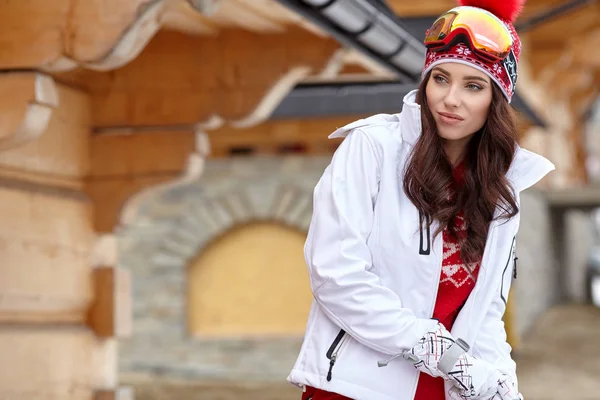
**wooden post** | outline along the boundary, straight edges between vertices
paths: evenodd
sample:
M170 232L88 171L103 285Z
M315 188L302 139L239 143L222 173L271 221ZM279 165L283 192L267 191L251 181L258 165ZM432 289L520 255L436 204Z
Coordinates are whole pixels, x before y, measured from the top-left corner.
M93 270L94 292L94 298L88 316L88 324L99 337L105 337L124 338L130 336L132 327L131 324L131 316L132 310L130 289L131 285L129 271L113 267L98 267Z

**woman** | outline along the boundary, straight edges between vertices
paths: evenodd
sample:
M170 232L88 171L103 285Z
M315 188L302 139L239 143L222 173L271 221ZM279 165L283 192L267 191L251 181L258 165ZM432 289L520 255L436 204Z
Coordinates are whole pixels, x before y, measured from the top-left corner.
M521 7L519 3L471 0L441 16L428 31L425 40L428 50L420 89L405 96L403 111L396 115L379 115L350 124L334 132L330 137L345 137L315 189L313 217L304 249L314 298L302 349L288 380L304 389L303 400L342 399L390 400L483 399L519 399L516 371L502 321L515 264L515 239L519 224L519 193L536 183L555 167L546 159L517 147L515 121L509 103L514 92L520 43L512 24Z

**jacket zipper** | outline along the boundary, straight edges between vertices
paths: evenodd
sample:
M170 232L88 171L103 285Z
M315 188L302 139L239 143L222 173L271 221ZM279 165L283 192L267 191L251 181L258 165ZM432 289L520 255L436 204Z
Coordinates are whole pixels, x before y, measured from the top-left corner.
M430 255L431 250L430 225L429 216L425 215L426 231L426 235L424 235L423 224L423 216L421 212L419 212L420 237L419 254L422 255ZM426 247L424 247L425 241L426 243ZM426 238L423 237L426 236Z
M502 276L501 290L500 292L501 298L506 306L507 300L504 296L504 278L508 268L510 264L511 259L513 259L513 268L512 274L516 279L516 256L513 258L514 253L514 249L516 238L516 236L513 238L508 257Z
M516 279L517 279L517 262L518 258L516 252L516 235L515 237L515 243L513 246L512 257L513 255L513 278Z
M439 235L439 246L441 250L439 253L440 255L440 260L436 259L437 267L437 279L434 279L435 283L433 299L430 308L429 314L432 319L439 288L439 280L441 276L442 267L443 261L443 235ZM427 252L420 252L420 254L427 255L431 254L431 236L430 229L429 218L430 217L426 216L427 228ZM417 378L414 383L412 389L412 396L411 398L415 396L419 379L417 374Z
M326 353L327 358L330 360L328 373L326 378L328 382L332 380L332 371L342 346L346 340L347 336L345 330L341 329Z

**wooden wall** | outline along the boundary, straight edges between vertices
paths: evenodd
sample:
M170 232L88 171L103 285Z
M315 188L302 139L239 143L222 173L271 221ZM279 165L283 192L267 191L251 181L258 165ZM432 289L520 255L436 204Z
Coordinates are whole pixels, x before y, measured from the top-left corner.
M38 138L13 145L0 152L0 247L0 352L3 367L0 371L0 399L92 399L98 389L114 390L117 384L115 342L111 335L99 336L97 330L110 316L96 326L90 323L90 316L98 313L95 304L99 292L111 294L112 288L96 288L90 257L95 238L92 224L93 204L83 190L84 177L90 172L90 97L85 92L57 84L57 104L51 107L51 117L47 127ZM18 113L3 114L5 127L19 124L6 124L8 118L18 118ZM14 98L19 98L20 93L13 93Z

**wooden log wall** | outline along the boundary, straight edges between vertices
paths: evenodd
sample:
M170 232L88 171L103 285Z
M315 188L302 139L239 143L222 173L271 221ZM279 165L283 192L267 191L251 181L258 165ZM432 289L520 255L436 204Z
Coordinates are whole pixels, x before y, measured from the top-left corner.
M84 177L89 173L91 102L87 93L54 82L51 77L39 72L16 72L2 74L0 82L4 94L0 117L0 218L3 222L0 228L0 354L3 367L0 371L0 399L14 399L89 400L95 398L98 390L117 391L117 357L115 337L128 332L127 320L113 312L109 304L98 304L99 297L116 299L126 305L129 289L125 287L129 278L112 266L107 268L119 277L120 285L103 285L96 280L91 261L91 253L96 237L92 227L93 204L83 190ZM106 326L115 328L107 333ZM120 321L111 325L108 321ZM126 306L120 311L127 313Z

